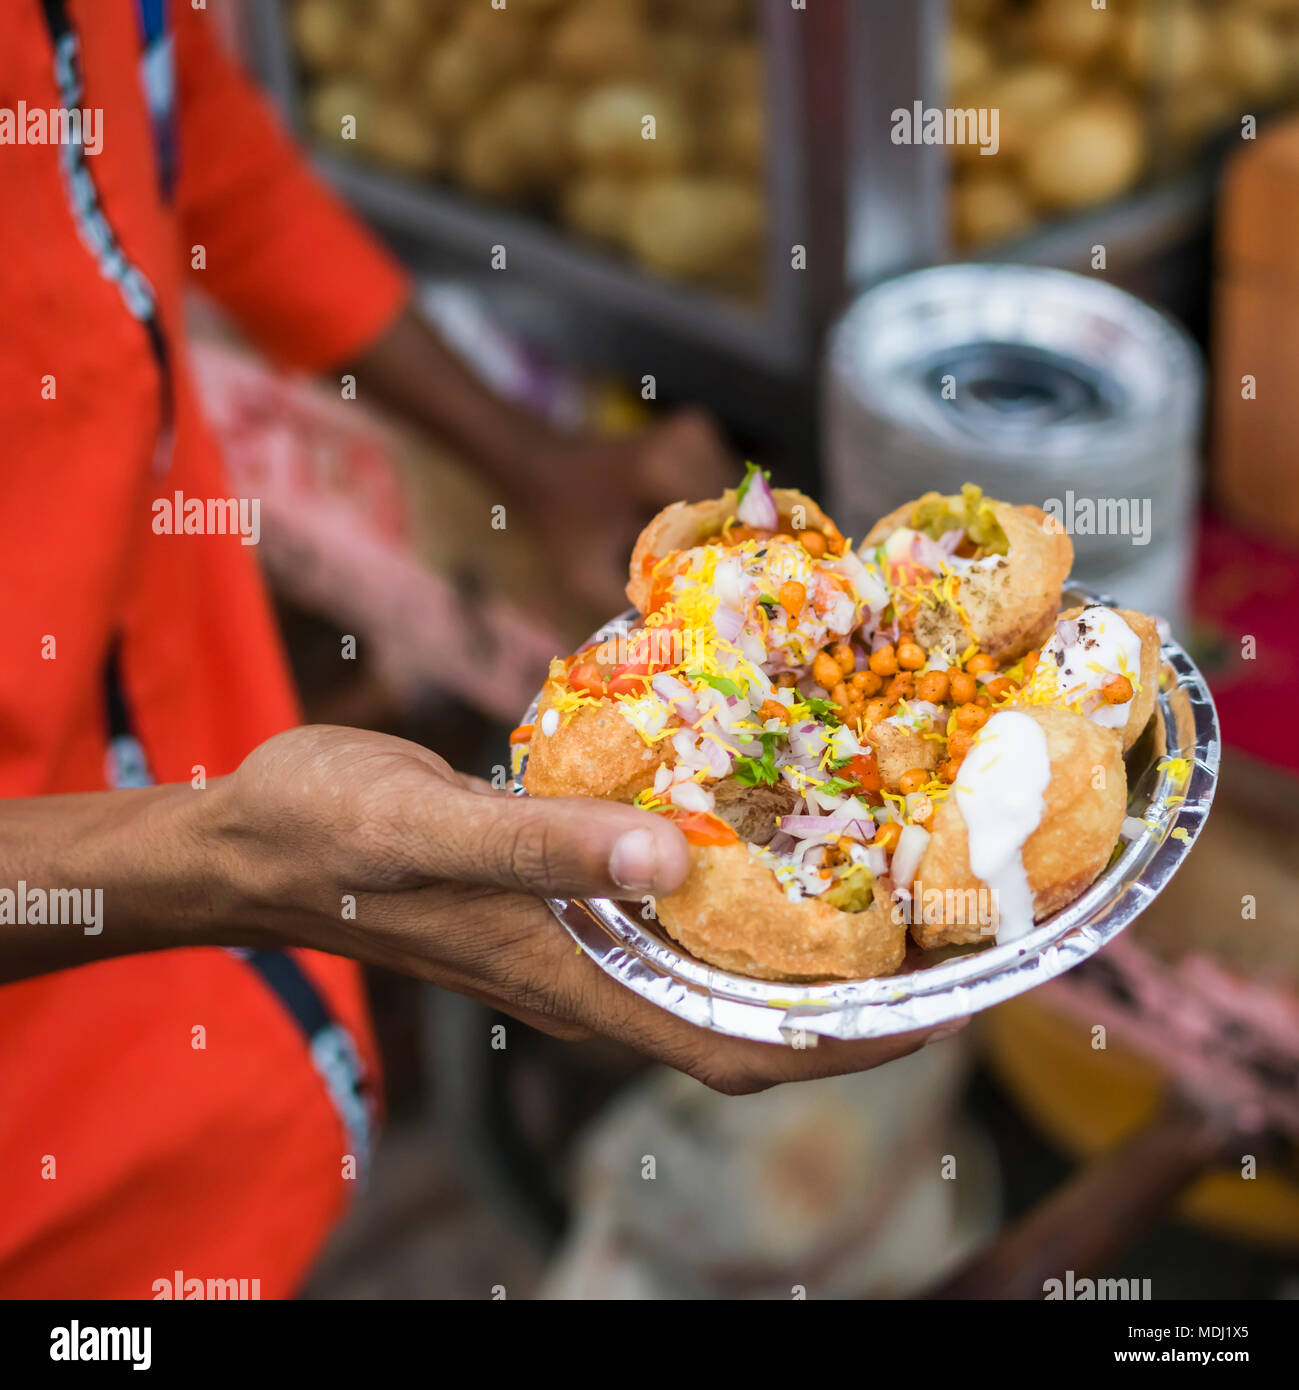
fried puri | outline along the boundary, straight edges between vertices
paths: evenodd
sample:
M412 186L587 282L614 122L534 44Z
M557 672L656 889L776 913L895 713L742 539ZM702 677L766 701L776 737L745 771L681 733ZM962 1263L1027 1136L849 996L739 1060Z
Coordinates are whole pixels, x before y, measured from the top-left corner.
M1073 550L1069 537L1038 508L982 499L978 505L987 540L1005 552L991 553L960 574L955 601L918 599L914 620L915 639L927 650L939 646L956 655L972 642L1005 665L1047 641L1059 609L1060 592L1072 566ZM927 517L942 518L945 505L952 521L961 518L962 497L931 494L899 508L874 526L863 543L864 549L881 544L901 526L940 532L945 523L940 519L925 524Z
M1130 703L1127 721L1121 729L1113 731L1119 733L1124 753L1133 746L1144 730L1154 712L1160 676L1160 637L1155 620L1140 611L1116 608L1111 610L1126 622L1140 640L1141 648L1139 680L1140 686ZM1075 607L1059 614L1059 621L1076 619L1086 611L1083 607Z
M906 926L887 901L873 900L864 911L844 912L814 897L791 903L770 868L742 842L721 846L691 846L691 868L683 887L655 904L659 922L690 953L715 966L756 978L793 981L832 978L865 978L892 974L901 963L905 952Z
M897 793L903 773L920 768L931 773L938 767L943 755L944 742L888 720L881 720L873 725L866 734L867 741L875 751L877 767L885 790ZM943 728L941 720L937 728Z
M544 714L554 706L555 686L548 685L539 705L522 784L534 796L585 796L627 802L652 784L657 767L663 761L666 742L648 745L614 700L580 707L566 719L563 715L553 733L546 735L541 728Z
M672 504L657 514L641 532L632 554L626 595L638 611L645 612L650 598L653 570L660 560L673 552L692 548L719 534L726 523L737 515L737 489L727 489L720 498L690 504L682 502ZM819 531L833 538L839 534L833 523L815 502L797 490L774 488L772 494L783 529L791 529L794 518L800 523L798 529Z
M1051 774L1043 795L1044 808L1036 829L1026 838L1020 854L1033 901L1034 919L1039 921L1071 902L1104 870L1120 834L1127 800L1126 775L1119 744L1110 731L1071 711L1042 706L1019 711L1038 723L1045 736ZM946 798L934 817L930 838L916 874L916 883L931 904L939 893L954 904L972 901L969 894L988 887L970 869L967 827L956 795ZM924 948L992 941L988 928L980 922L931 920L932 911L921 921L919 913L911 929L917 944Z

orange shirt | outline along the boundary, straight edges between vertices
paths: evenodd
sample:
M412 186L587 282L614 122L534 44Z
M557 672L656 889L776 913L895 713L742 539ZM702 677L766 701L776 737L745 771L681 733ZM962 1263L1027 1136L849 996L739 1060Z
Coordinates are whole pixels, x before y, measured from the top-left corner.
M236 536L155 535L151 502L159 497L227 498L231 491L187 374L182 299L186 278L215 297L279 362L313 370L342 362L380 335L408 295L403 275L310 173L191 5L143 0L0 0L0 108L56 108L70 57L81 76L80 105L102 111L102 149L81 159L82 183L71 176L68 146L0 142L0 663L0 795L19 797L105 788L109 729L104 668L115 645L124 706L154 781L190 780L199 764L210 778L230 771L253 746L299 718L253 551ZM159 1278L260 1278L263 1298L292 1293L351 1191L343 1163L355 1146L291 1009L247 959L220 949L186 949L96 963L0 989L0 1296L150 1297ZM375 1062L358 972L352 963L303 951L287 956L355 1044L372 1078ZM135 268L155 302L155 331L131 311L122 287L123 266ZM144 12L167 10L170 41L150 49L146 75ZM145 90L165 96L174 56L174 116L152 121ZM162 131L175 141L175 188L168 187ZM58 29L48 12L64 12L63 68L56 68Z

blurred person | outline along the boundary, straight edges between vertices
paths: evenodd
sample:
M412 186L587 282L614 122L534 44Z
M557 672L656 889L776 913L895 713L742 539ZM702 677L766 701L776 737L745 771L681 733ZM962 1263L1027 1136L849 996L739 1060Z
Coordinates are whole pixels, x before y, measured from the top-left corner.
M686 493L716 493L730 473L725 449L702 416L673 416L638 437L609 443L562 435L491 394L415 315L408 279L311 173L193 7L155 0L0 0L0 87L11 110L0 113L0 276L4 638L0 682L0 1070L0 1296L151 1297L172 1276L260 1278L263 1297L292 1294L364 1169L377 1115L377 1064L356 960L410 972L566 1037L601 1031L729 1092L870 1066L919 1046L919 1037L798 1052L705 1035L630 994L577 954L534 894L667 893L687 872L686 843L671 823L628 806L576 801L521 802L459 775L423 747L355 729L295 728L299 718L260 573L239 535L155 535L154 498L224 499L230 489L188 373L182 298L187 283L209 293L278 364L315 372L354 370L361 394L396 405L447 441L526 510L575 592L604 609L621 603L619 570L645 512ZM78 141L43 142L30 114L63 108L100 112Z

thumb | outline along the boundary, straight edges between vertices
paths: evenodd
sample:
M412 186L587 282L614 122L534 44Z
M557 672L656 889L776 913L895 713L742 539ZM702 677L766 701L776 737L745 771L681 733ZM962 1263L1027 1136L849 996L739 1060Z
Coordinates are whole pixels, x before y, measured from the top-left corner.
M440 877L503 886L545 896L599 896L621 898L672 893L683 882L690 867L689 848L680 830L664 817L626 805L588 798L532 798L465 789L443 799L433 852Z

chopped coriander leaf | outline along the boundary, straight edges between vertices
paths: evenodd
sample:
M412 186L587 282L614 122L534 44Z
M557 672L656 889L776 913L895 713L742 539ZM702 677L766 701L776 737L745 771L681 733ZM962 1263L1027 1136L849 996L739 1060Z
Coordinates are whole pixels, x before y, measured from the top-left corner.
M808 707L814 717L823 722L833 725L842 723L839 708L834 702L821 697L807 696L803 701Z
M735 758L733 766L734 776L742 785L753 786L764 784L775 785L779 779L779 772L774 763L774 745L777 740L787 735L785 730L764 731L758 736L763 748L762 758L744 757Z
M687 676L691 679L700 680L727 696L739 696L741 692L736 682L728 677L712 675L701 671L687 671Z
M746 786L775 785L780 777L772 759L771 750L767 750L761 759L746 757L735 758L733 766L733 773L737 781Z
M817 792L830 795L840 795L857 787L856 782L835 777L828 780L816 787Z

